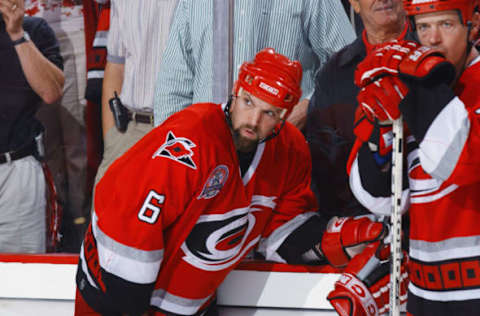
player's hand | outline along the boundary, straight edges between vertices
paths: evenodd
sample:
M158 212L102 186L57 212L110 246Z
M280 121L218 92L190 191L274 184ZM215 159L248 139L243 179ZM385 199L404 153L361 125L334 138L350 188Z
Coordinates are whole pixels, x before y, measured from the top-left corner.
M327 298L340 316L368 316L373 315L377 316L387 312L389 308L389 290L390 276L389 247L378 241L367 246L364 251L352 259L334 286L334 290L330 292ZM408 282L407 263L408 258L406 252L402 253L404 257L401 267L400 294L400 303L406 303Z
M415 80L427 84L435 85L441 83L445 83L448 85L454 80L456 71L454 66L445 58L441 52L435 49L424 46L417 45L417 47L410 52L398 65L399 77L405 80Z
M2 13L2 17L5 22L6 30L9 35L11 40L14 41L20 39L23 35L23 19L25 11L24 6L24 0L0 0L0 12Z
M382 123L377 120L371 120L364 112L361 107L358 107L355 114L354 131L355 136L363 143L367 142L371 150L377 152L382 156L384 156L390 153L392 149L393 132L392 131L392 124L388 123Z
M417 48L418 44L408 41L396 42L398 41L392 41L384 44L368 54L363 61L358 64L355 71L354 80L355 84L360 87L364 87L378 79L384 76L389 75L397 76L399 65L411 51Z
M399 118L401 114L399 108L399 104L406 96L409 90L407 86L396 76L385 76L362 88L357 96L358 103L362 110L371 122L376 118L379 122L389 121L393 121Z
M441 52L435 49L419 45L418 43L411 41L396 41L385 43L367 55L363 61L359 63L355 71L354 81L357 86L364 87L385 76L399 76L404 79L410 79L422 81L429 81L446 83L450 83L455 77L455 69L453 65L445 59Z
M366 245L375 241L382 239L386 234L388 229L383 222L377 222L372 220L366 216L358 217L343 217L341 218L335 217L330 221L324 234L323 233L320 249L325 258L332 266L339 267L346 266L352 257L358 253L362 252Z

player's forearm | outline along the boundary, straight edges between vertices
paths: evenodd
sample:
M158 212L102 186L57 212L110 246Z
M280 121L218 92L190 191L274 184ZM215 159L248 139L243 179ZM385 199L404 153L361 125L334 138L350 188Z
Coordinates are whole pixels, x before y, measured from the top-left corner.
M114 119L113 115L109 106L109 100L114 97L114 93L120 94L122 87L123 83L124 71L124 64L118 64L107 62L105 69L104 76L102 91L102 120L103 136L104 138L109 129L114 126Z
M48 104L54 103L56 101L62 96L63 92L64 81L65 81L63 72L54 64L41 54L41 53L31 41L28 41L15 46L16 51L20 61L22 69L29 84L36 93L40 96L42 100Z

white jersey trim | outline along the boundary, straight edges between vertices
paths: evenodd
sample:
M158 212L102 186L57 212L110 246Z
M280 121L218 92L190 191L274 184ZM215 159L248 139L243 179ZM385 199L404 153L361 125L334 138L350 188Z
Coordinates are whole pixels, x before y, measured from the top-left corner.
M435 194L426 196L417 197L416 198L414 194L412 194L411 201L412 204L416 204L427 203L435 201L440 199L454 191L458 188L458 186L454 184L452 184L441 191ZM422 192L423 195L426 192Z
M369 192L363 189L359 172L358 163L358 155L351 167L349 182L352 192L359 202L371 212L377 215L382 216L391 216L392 201L391 196L383 197L376 197L372 196ZM410 203L410 199L408 199L410 191L409 189L405 189L402 193L401 204L401 213L403 214L409 207Z
M90 275L88 268L86 264L86 260L84 256L84 248L83 243L82 243L80 251L80 255L81 265L82 270L86 276L88 281L90 284L92 286L97 289L99 289Z
M425 262L433 262L454 259L467 258L480 256L480 236L473 236L471 237L456 237L440 241L432 242L421 240L410 240L410 257Z
M464 103L456 96L437 116L432 123L419 146L420 147L419 156L422 167L426 172L436 178L447 180L452 173L458 161L468 137L470 129L470 123Z
M455 259L475 257L480 255L480 236L474 236L470 237L457 237L435 242L431 242L420 240L410 240L409 253L410 257L425 262L434 262Z
M439 188L442 182L440 180L431 178L432 179L421 179L409 178L409 184L411 191L412 189L412 196L418 195L422 195L431 192L433 192ZM421 166L416 167L421 169ZM415 192L415 193L413 191L421 191L419 192Z
M307 212L298 215L291 220L285 223L273 231L271 235L267 238L262 238L258 247L258 251L264 255L266 260L272 260L277 262L286 263L286 261L276 252L281 245L290 234L296 229L304 223L311 217L317 214L314 212Z
M443 291L432 291L426 290L419 288L410 282L408 288L410 292L417 296L428 300L435 301L440 301L444 302L449 301L462 301L476 299L480 298L480 289L463 290Z
M140 284L147 284L155 282L162 261L152 262L143 262L122 256L105 247L101 243L97 243L97 246L100 266L104 268L107 271L127 281Z
M251 206L255 205L259 205L267 207L273 209L277 206L276 205L275 199L278 197L274 196L270 196L272 197L261 195L253 195L252 197Z
M260 143L257 147L257 149L254 157L252 162L249 167L242 180L244 185L247 185L253 176L258 166L263 155L263 154L265 147L265 143Z
M189 299L174 295L162 289L158 289L153 291L150 303L154 306L156 306L164 310L177 314L188 315L192 315L196 313L200 308L211 296L201 299Z
M98 256L100 266L107 271L127 281L142 284L146 284L155 282L161 264L163 260L163 250L145 251L124 245L114 240L107 235L98 227L96 214L94 213L92 217L92 228L93 234L97 243Z

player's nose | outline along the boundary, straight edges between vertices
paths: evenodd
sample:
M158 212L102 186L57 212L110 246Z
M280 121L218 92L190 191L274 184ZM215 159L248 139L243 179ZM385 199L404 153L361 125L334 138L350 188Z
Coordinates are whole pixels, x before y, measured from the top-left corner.
M251 113L249 120L249 124L253 127L255 127L259 125L261 119L262 113L259 109L254 109Z

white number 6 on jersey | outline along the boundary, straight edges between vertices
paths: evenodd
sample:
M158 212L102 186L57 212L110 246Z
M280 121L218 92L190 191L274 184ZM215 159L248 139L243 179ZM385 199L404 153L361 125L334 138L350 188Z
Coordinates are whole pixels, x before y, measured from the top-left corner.
M148 195L143 204L138 214L138 218L142 221L146 222L150 224L154 224L157 220L160 214L161 209L158 205L163 204L165 200L165 196L157 193L155 191L151 190Z

